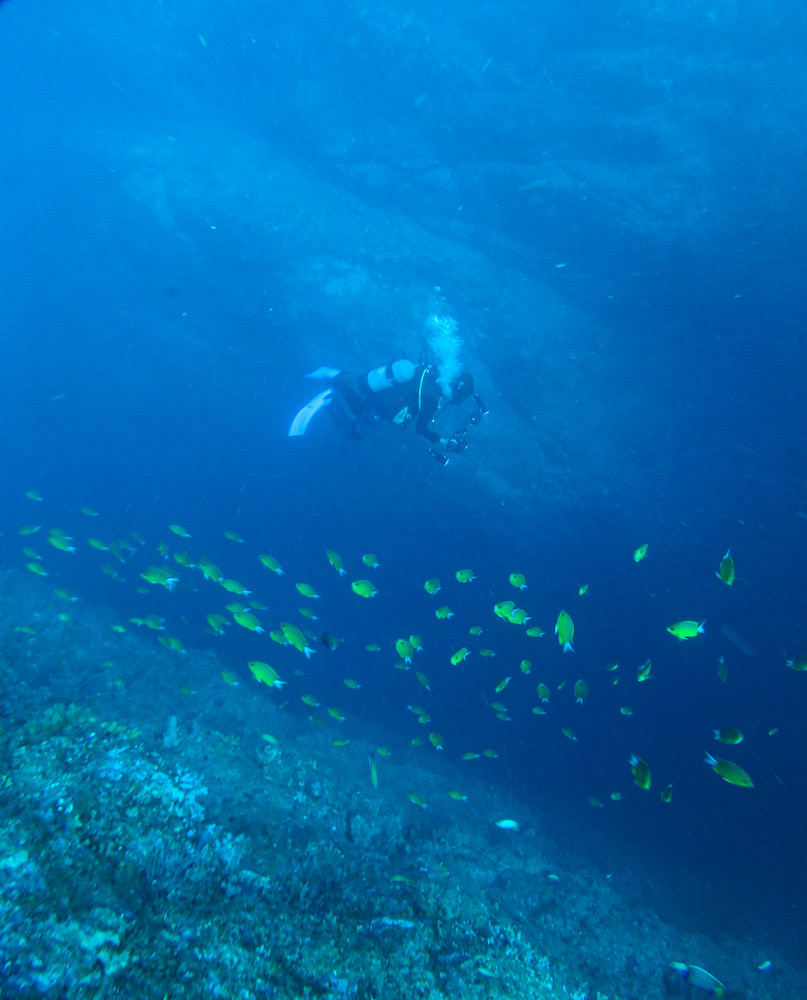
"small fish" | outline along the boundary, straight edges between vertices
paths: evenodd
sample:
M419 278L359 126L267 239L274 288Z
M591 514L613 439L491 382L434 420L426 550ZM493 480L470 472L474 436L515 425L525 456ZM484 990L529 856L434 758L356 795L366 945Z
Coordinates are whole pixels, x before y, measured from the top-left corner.
M249 596L252 592L245 588L239 581L232 579L224 579L219 582L222 587L229 592L242 596Z
M437 751L442 750L444 745L444 739L442 735L437 733L429 733L429 741Z
M727 726L713 731L714 739L728 745L735 745L741 743L744 739L744 735L737 727Z
M395 646L396 651L402 660L407 664L411 664L414 652L414 648L408 639L400 638L396 640Z
M484 658L494 657L496 654L492 649L486 648L479 651L479 655Z
M430 685L428 679L424 674L420 672L416 672L415 676L418 681L427 691L431 691Z
M424 582L424 588L428 594L434 596L441 588L439 578L430 578Z
M641 561L646 557L648 549L648 544L646 543L640 546L634 551L633 556L634 561L637 563Z
M21 536L26 536L37 533L41 530L41 526L35 525L24 525L18 529L18 534Z
M620 709L620 713L624 716L629 717L633 715L633 710L628 706L621 706Z
M234 620L240 625L248 630L263 634L264 629L262 628L258 619L250 612L242 610L237 611L233 614Z
M667 627L667 631L681 640L690 639L705 632L705 621L698 622L694 620L682 620Z
M197 566L207 580L217 583L223 579L223 575L220 569L208 559L203 557L198 561Z
M151 584L164 586L168 591L172 591L178 581L177 577L171 575L170 571L163 567L152 567L147 568L145 571L139 574L142 579Z
M506 676L496 685L495 689L495 693L501 693L509 684L512 679L512 676Z
M735 763L724 759L714 757L705 751L705 762L711 766L715 773L729 783L741 787L754 787L753 781L748 773L741 767Z
M225 683L231 686L238 686L239 682L235 674L229 671L221 671L221 676Z
M59 550L71 553L76 551L75 546L71 546L72 538L61 531L57 529L51 529L47 539L49 543Z
M224 533L225 538L233 542L243 544L243 538L241 538L237 532L230 530L225 530Z
M651 774L650 769L647 763L633 754L629 759L629 764L631 768L635 783L643 790L648 790L651 785Z
M313 621L319 620L313 609L306 607L299 607L298 612L301 616Z
M109 547L102 541L96 538L89 538L87 541L90 546L98 551L109 551Z
M519 666L522 673L527 675L531 673L532 667L532 661L528 659L525 659L520 662Z
M380 645L376 643L371 643L365 646L367 651L373 653L378 652L382 649Z
M579 588L578 593L579 596L583 596L587 593L589 588L589 584L584 584Z
M515 572L510 574L509 579L510 584L520 590L527 589L526 578L524 574Z
M504 819L495 821L494 825L503 830L513 831L518 832L520 829L520 824L518 821L511 819Z
M257 681L270 687L274 687L281 688L286 682L280 680L276 671L268 664L262 661L249 661L248 666L251 672Z
M537 626L527 628L526 635L530 637L541 637L545 634L544 630Z
M342 679L345 686L352 690L356 690L360 689L361 685L359 682L351 678Z
M307 694L300 697L303 703L312 708L320 707L321 703L317 701L316 697L313 695Z
M460 569L455 574L457 581L461 583L467 583L477 579L472 569Z
M616 791L611 793L610 797L612 801L617 802L622 801L622 792Z
M307 645L306 637L298 627L290 623L282 622L281 627L283 634L289 643L295 647L298 651L303 653L308 659L315 650Z
M533 714L538 715L546 715L546 710L541 706L534 706L531 710Z
M803 672L807 671L807 657L799 657L786 660L786 666L795 671L799 672Z
M572 729L567 727L563 727L561 731L564 736L571 741L574 742L578 741L576 735Z
M454 616L454 612L448 606L444 606L435 610L435 615L438 619L442 620L446 620Z
M272 556L267 554L259 555L259 559L262 564L271 571L279 575L283 575L284 572L279 561Z
M421 796L411 790L408 794L408 797L413 804L419 808L424 810L427 808L427 804Z
M349 745L350 741L346 739L342 738L335 738L331 740L331 746L337 748L341 748Z
M378 787L378 777L374 759L371 755L369 758L369 772L370 780L372 785L376 790Z
M494 751L490 749L485 749L487 750L483 750L482 755L489 759L497 759L499 755Z
M471 626L469 630L469 634L476 636L481 635L483 631L483 627L477 625L475 626Z
M346 717L339 708L331 707L327 709L328 714L338 722L343 722Z
M723 985L712 975L700 967L678 962L673 962L669 964L681 977L692 985L704 991L709 995L721 999L725 993Z
M296 583L295 587L301 595L309 599L320 599L320 596L312 585L305 583Z
M377 749L378 755L385 758L391 756L391 751L385 746L379 746Z
M448 790L448 794L453 800L465 802L469 798L461 790L457 789Z
M572 618L565 610L561 610L558 615L555 627L555 633L564 652L573 651L572 642L574 638L574 624Z
M728 586L732 586L735 578L735 567L733 558L731 556L731 550L730 548L720 562L719 567L715 575Z
M36 575L44 577L48 576L48 572L36 561L30 561L26 563L26 567L28 570Z
M513 624L520 625L526 624L531 618L523 608L514 608L507 617L508 621Z
M577 704L582 705L589 692L588 684L583 680L581 679L576 681L574 688L574 696Z
M451 662L454 666L458 665L466 659L470 655L470 651L466 647L462 647L451 656Z
M326 554L329 563L338 573L341 576L346 574L341 556L333 550L327 549Z
M373 553L367 553L362 556L362 563L369 568L374 569L379 567L380 565L375 554Z
M542 682L537 685L537 693L541 701L545 703L549 701L551 693L550 689L547 684Z
M332 651L337 649L339 642L343 640L338 639L328 632L319 633L318 639L321 645Z
M377 590L370 580L363 579L362 579L351 582L351 588L354 593L363 598L372 598L376 596L378 592Z
M506 621L515 608L515 602L511 601L503 601L494 604L494 614Z
M189 538L191 537L190 533L186 531L183 527L177 524L170 524L168 527L171 532L180 537L185 538Z
M637 682L643 682L651 678L652 662L649 658L637 668Z
M423 651L423 646L422 639L419 635L413 634L409 636L409 642L412 646L414 651L419 652Z
M670 784L660 792L660 797L663 802L667 804L671 802L672 796L672 785Z
M25 497L35 502L42 502L43 498L38 492L31 490L25 492Z

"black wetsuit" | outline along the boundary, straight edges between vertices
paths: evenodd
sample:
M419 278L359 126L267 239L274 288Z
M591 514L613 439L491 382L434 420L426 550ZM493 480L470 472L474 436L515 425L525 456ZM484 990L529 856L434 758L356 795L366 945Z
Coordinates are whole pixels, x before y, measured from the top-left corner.
M353 426L354 433L361 433L361 424L381 420L399 424L415 420L416 432L434 444L440 441L440 436L431 429L430 424L441 411L445 398L438 383L436 368L419 364L412 379L375 392L371 390L364 375L352 381L344 375L340 375L335 383L354 419Z

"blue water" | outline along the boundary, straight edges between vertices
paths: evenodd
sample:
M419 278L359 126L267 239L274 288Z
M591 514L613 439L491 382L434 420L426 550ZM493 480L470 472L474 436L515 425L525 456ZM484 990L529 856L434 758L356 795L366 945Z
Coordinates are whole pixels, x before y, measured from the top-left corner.
M323 626L346 642L311 668L322 690L337 696L344 675L363 681L356 714L408 739L413 728L404 703L427 696L390 668L397 635L423 634L431 714L452 753L495 743L503 765L492 779L514 789L569 845L604 865L633 866L647 875L647 894L679 890L682 905L738 935L767 933L804 962L805 720L807 677L784 666L806 652L804 563L807 504L803 421L805 205L803 57L807 17L798 3L552 4L304 5L158 3L70 5L0 4L0 296L4 473L0 505L3 565L23 567L17 528L26 523L66 529L81 546L72 560L36 539L54 581L124 618L158 609L189 648L208 648L203 615L224 605L188 570L175 594L137 595L137 573L157 560L156 543L185 548L166 526L177 521L190 530L189 553L208 556L256 590L273 624L303 604L290 584L309 580L322 592ZM469 433L469 448L442 469L410 428L377 427L357 443L342 438L323 414L303 439L287 439L289 420L314 392L303 375L321 363L359 372L424 348L434 301L456 320L465 360L491 413ZM105 557L85 547L87 535L111 540L133 530L147 541L118 586L99 571ZM506 578L517 569L529 579L521 601L548 634L536 641L492 616L493 601L516 597ZM725 784L702 763L704 749L742 764L756 781L750 791ZM325 548L340 552L352 578L371 575L381 593L362 603L326 564ZM255 637L230 633L218 651L223 662L243 672ZM575 654L561 654L551 632L561 606L576 619ZM706 619L706 634L680 644L664 630L681 618ZM626 759L634 752L652 765L652 790L633 787ZM498 723L487 705L505 674L512 722ZM554 687L547 718L530 713L539 680ZM720 749L711 729L739 725L745 742ZM730 547L738 577L729 589L714 574ZM261 551L280 557L288 575L272 578L256 560ZM580 676L591 688L585 706L575 706L569 689ZM465 666L451 668L449 655L464 643L475 648ZM637 685L636 667L650 656L655 680ZM296 665L288 650L270 651L284 675ZM479 578L463 588L452 575L467 565ZM456 617L439 623L432 612L444 598ZM436 600L422 590L430 575L445 583ZM372 574L359 561L372 550L383 566ZM363 648L383 644L384 672ZM631 552L647 541L648 559L636 565ZM527 655L536 663L526 678L517 665ZM720 655L729 667L725 685L716 676ZM619 686L604 668L619 661ZM472 645L468 626L486 629ZM657 793L672 782L670 805Z

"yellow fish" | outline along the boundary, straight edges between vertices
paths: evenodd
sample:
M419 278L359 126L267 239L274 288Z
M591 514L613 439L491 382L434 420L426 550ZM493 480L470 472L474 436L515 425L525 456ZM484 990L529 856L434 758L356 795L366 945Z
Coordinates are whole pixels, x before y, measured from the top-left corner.
M504 620L508 619L515 608L515 602L511 601L504 601L494 604L494 612L496 615Z
M362 556L362 563L369 568L374 569L379 567L380 565L375 554L373 553L367 553Z
M172 524L168 526L170 531L180 537L187 538L191 537L190 533L186 531L183 527L177 524Z
M436 750L442 750L444 744L443 735L435 733L429 733L429 740Z
M339 554L332 550L328 549L326 553L327 558L331 566L338 572L340 576L347 575L343 565L343 561Z
M425 810L427 808L427 804L421 796L414 792L408 792L408 796L411 802L417 807Z
M588 684L583 680L581 679L576 682L574 688L574 696L576 700L576 703L582 705L589 692Z
M540 698L542 702L548 702L550 698L551 693L549 688L546 684L542 682L537 685L537 693Z
M26 562L26 567L28 570L36 575L44 577L48 576L48 572L37 562L33 561Z
M714 739L718 740L723 743L729 745L735 745L740 743L745 739L743 734L737 727L727 726L717 730L713 730Z
M238 686L238 682L237 678L235 674L229 671L222 671L221 676L225 683L231 686Z
M309 584L305 583L296 583L295 587L301 595L309 599L320 599L320 595L316 593L315 588Z
M633 554L634 561L637 563L641 561L646 557L648 549L648 544L646 543L636 549Z
M641 682L645 681L651 677L652 663L649 658L641 665L640 665L637 671L637 681Z
M167 590L172 591L179 579L170 575L170 571L162 567L149 567L139 575L148 583L165 586Z
M395 647L398 654L404 662L411 664L414 651L414 646L406 639L400 638L396 640Z
M234 612L233 616L236 623L249 630L259 633L263 633L264 629L262 628L258 619L251 613L244 610Z
M648 790L651 785L651 774L650 769L647 763L633 754L629 759L629 764L631 768L635 783L644 790Z
M511 623L519 625L525 624L527 621L531 620L531 618L524 609L518 608L514 608L507 617L507 620Z
M359 682L351 678L347 678L343 680L344 685L350 689L355 690L360 689L361 685Z
M448 790L448 794L453 800L465 802L468 797L461 790L457 789Z
M572 643L574 636L574 624L572 618L565 610L561 610L558 615L555 627L555 634L557 635L559 644L562 646L564 652L573 651Z
M520 669L522 673L526 675L530 673L532 668L532 661L528 659L525 659L520 662Z
M579 588L578 592L579 596L583 596L588 592L589 586L588 584L584 584Z
M509 581L511 585L521 590L527 589L526 579L524 574L515 572L510 574Z
M232 593L243 596L249 596L252 592L246 589L241 583L233 579L224 579L219 581L222 587L229 592Z
M372 598L376 596L378 592L370 580L363 579L361 580L352 581L351 587L354 593L364 598Z
M729 549L721 561L716 575L721 581L730 586L733 585L735 577L735 567L733 558L731 556L731 549Z
M286 682L280 680L276 671L268 664L262 661L249 661L248 666L251 672L257 681L271 687L281 688Z
M281 629L287 641L299 651L303 653L308 660L314 651L312 648L308 647L305 635L298 627L290 623L284 622L281 625Z
M691 639L705 631L705 621L699 622L692 620L684 620L667 627L667 631L681 640Z
M502 678L495 688L495 693L501 693L509 684L512 678L509 676Z
M462 647L451 656L451 661L452 665L458 665L466 659L470 652L466 647Z
M531 627L526 630L526 635L530 637L541 637L545 634L544 630L539 627Z
M429 594L433 596L441 589L439 578L430 578L424 582L424 588L427 592Z
M377 789L378 785L378 778L374 759L371 755L369 758L369 770L370 780L373 787Z
M272 556L267 554L259 555L259 559L262 564L271 571L283 576L284 572L278 560Z
M707 752L705 754L705 762L710 765L715 772L717 774L727 782L740 787L754 787L753 781L748 773L741 767L735 763L724 759L714 757Z
M435 615L438 619L443 620L450 619L448 618L453 617L454 614L448 606L444 606L435 610Z
M660 796L662 802L666 803L670 803L672 796L672 786L671 784L661 791Z
M225 538L231 541L242 544L244 540L241 538L237 532L230 530L225 530L224 533Z
M332 707L327 709L328 714L337 721L340 722L344 721L345 717L341 710L337 708Z
M461 569L456 572L455 576L458 582L463 583L467 583L477 578L476 577L471 569Z

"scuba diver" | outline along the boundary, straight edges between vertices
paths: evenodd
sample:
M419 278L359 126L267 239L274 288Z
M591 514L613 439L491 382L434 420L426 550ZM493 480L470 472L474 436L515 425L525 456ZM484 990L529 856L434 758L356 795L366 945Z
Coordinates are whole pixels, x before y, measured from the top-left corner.
M406 358L402 358L353 378L336 368L321 367L308 374L307 378L331 381L331 386L316 396L294 417L288 436L303 436L313 416L324 407L335 403L331 411L352 437L359 438L370 425L383 421L397 425L414 422L416 432L430 442L429 452L443 465L447 464L449 454L465 451L468 432L488 411L475 389L472 376L465 371L457 375L447 387L441 383L439 368L423 361L417 365ZM471 398L476 407L464 424L448 438L441 437L431 426L447 405L460 405Z

